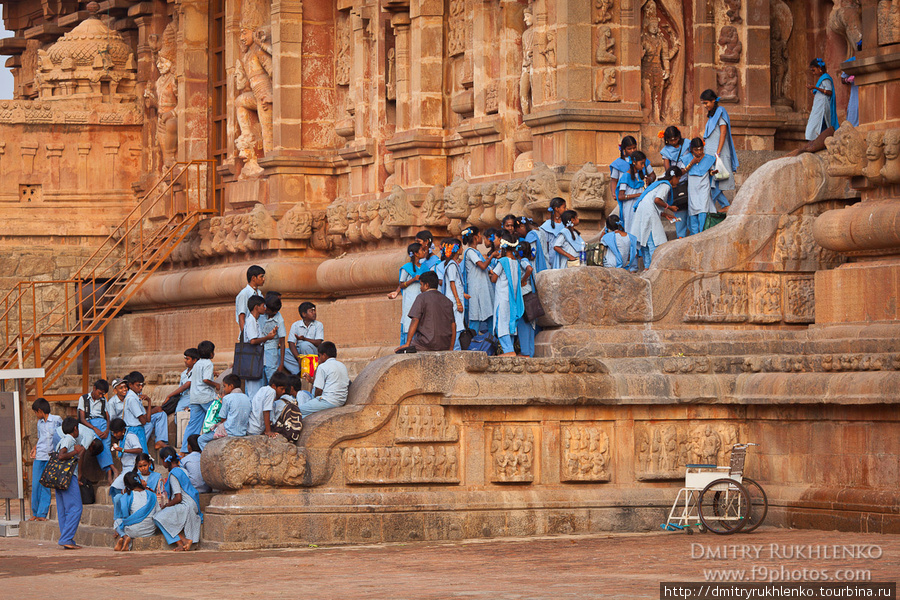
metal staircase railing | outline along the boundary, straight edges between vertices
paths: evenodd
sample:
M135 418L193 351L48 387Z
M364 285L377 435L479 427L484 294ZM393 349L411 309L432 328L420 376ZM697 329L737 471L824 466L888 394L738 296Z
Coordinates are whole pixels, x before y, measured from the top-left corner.
M82 359L82 389L86 393L89 383L89 348L94 340L98 340L101 377L106 375L103 330L203 217L219 213L214 190L214 161L197 160L174 164L148 192L70 279L18 282L0 302L0 369L21 368L44 368L44 377L29 383L27 393L61 401L77 398L78 394L45 394L56 384L78 358Z

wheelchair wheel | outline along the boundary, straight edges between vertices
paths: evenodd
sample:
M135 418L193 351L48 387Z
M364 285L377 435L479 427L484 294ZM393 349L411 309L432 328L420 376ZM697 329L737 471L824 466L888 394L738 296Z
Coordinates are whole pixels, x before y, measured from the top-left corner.
M730 535L738 532L746 525L750 512L750 497L744 486L729 478L723 478L714 481L707 485L701 493L698 504L699 517L702 524L713 533L721 535Z
M768 506L768 501L764 489L754 480L747 477L742 477L742 484L746 489L749 496L751 509L749 518L741 533L750 533L762 524L767 514Z

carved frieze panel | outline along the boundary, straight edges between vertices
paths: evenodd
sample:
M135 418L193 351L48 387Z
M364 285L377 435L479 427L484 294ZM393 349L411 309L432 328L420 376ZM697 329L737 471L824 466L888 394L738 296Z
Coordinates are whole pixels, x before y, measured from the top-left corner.
M748 299L747 278L746 273L724 273L719 276L695 282L693 300L685 314L684 320L688 322L745 322L747 318Z
M562 481L588 481L605 482L610 480L611 456L610 448L611 436L611 427L600 423L561 423L561 438L562 442L560 472Z
M814 322L814 296L812 292L811 275L770 273L725 273L718 276L695 282L693 300L684 317L685 322L729 323L749 322L762 324L783 322L794 323ZM782 247L786 250L793 247L793 243L784 242Z
M349 484L400 484L423 483L459 483L459 450L457 446L431 445L417 445L415 446L391 447L345 448L342 453L343 470L345 481Z
M840 264L843 260L841 256L834 252L826 249L816 243L813 233L813 227L817 215L785 215L781 217L776 235L773 257L773 263L784 265L787 261L815 261L818 268L828 268Z
M447 420L444 413L444 408L440 406L409 406L405 405L400 407L395 424L395 441L399 443L416 442L456 442L459 438L458 427Z
M523 483L532 483L535 479L535 462L537 458L537 453L538 426L523 423L519 425L497 425L486 427L485 438L488 445L488 450L486 454L489 458L488 473L489 480L496 483L514 482Z
M740 441L738 425L718 422L706 423L671 421L667 422L634 422L634 436L636 464L636 479L642 480L684 479L686 464L712 464L723 466L729 465L732 446Z
M748 315L750 323L771 323L783 321L782 307L782 297L781 276L777 274L752 273L748 275Z

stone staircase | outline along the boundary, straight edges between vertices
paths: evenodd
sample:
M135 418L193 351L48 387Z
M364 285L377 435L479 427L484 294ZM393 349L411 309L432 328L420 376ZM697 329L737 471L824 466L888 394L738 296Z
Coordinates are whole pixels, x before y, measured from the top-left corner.
M75 539L78 544L84 546L113 548L115 541L115 535L112 528L113 520L113 508L107 485L99 485L95 487L96 504L84 506L80 523ZM27 521L20 523L20 538L44 541L56 543L60 539L55 498L50 511L48 522ZM162 535L158 533L151 537L134 539L133 551L154 551L170 549ZM200 494L201 511L206 508L214 494Z

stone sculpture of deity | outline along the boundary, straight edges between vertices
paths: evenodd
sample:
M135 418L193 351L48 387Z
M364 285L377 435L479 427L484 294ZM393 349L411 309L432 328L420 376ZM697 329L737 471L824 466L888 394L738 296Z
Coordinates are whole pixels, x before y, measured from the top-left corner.
M260 175L262 171L257 162L256 148L258 141L253 131L254 115L258 120L261 132L264 152L271 152L273 145L273 94L272 77L273 67L270 31L258 6L250 0L245 0L242 6L240 33L240 53L235 70L235 85L237 92L235 103L239 134L235 144L244 162L241 178L254 177Z
M176 58L176 26L174 22L170 22L165 29L159 46L157 50L157 67L159 75L153 86L148 86L145 91L145 102L148 109L156 112L156 140L159 147L163 168L169 168L175 163L177 146L177 121L176 110L178 101L176 80L174 70L174 65Z
M680 41L676 39L670 30L661 28L655 0L649 0L644 9L644 18L643 31L641 36L642 56L642 81L644 106L649 109L649 115L652 122L662 122L662 103L665 92L668 87L671 74L671 62L680 49Z
M532 86L534 39L533 13L531 8L525 8L524 15L524 20L526 28L522 36L522 46L523 54L522 71L519 84L520 102L523 114L530 114L532 106Z

